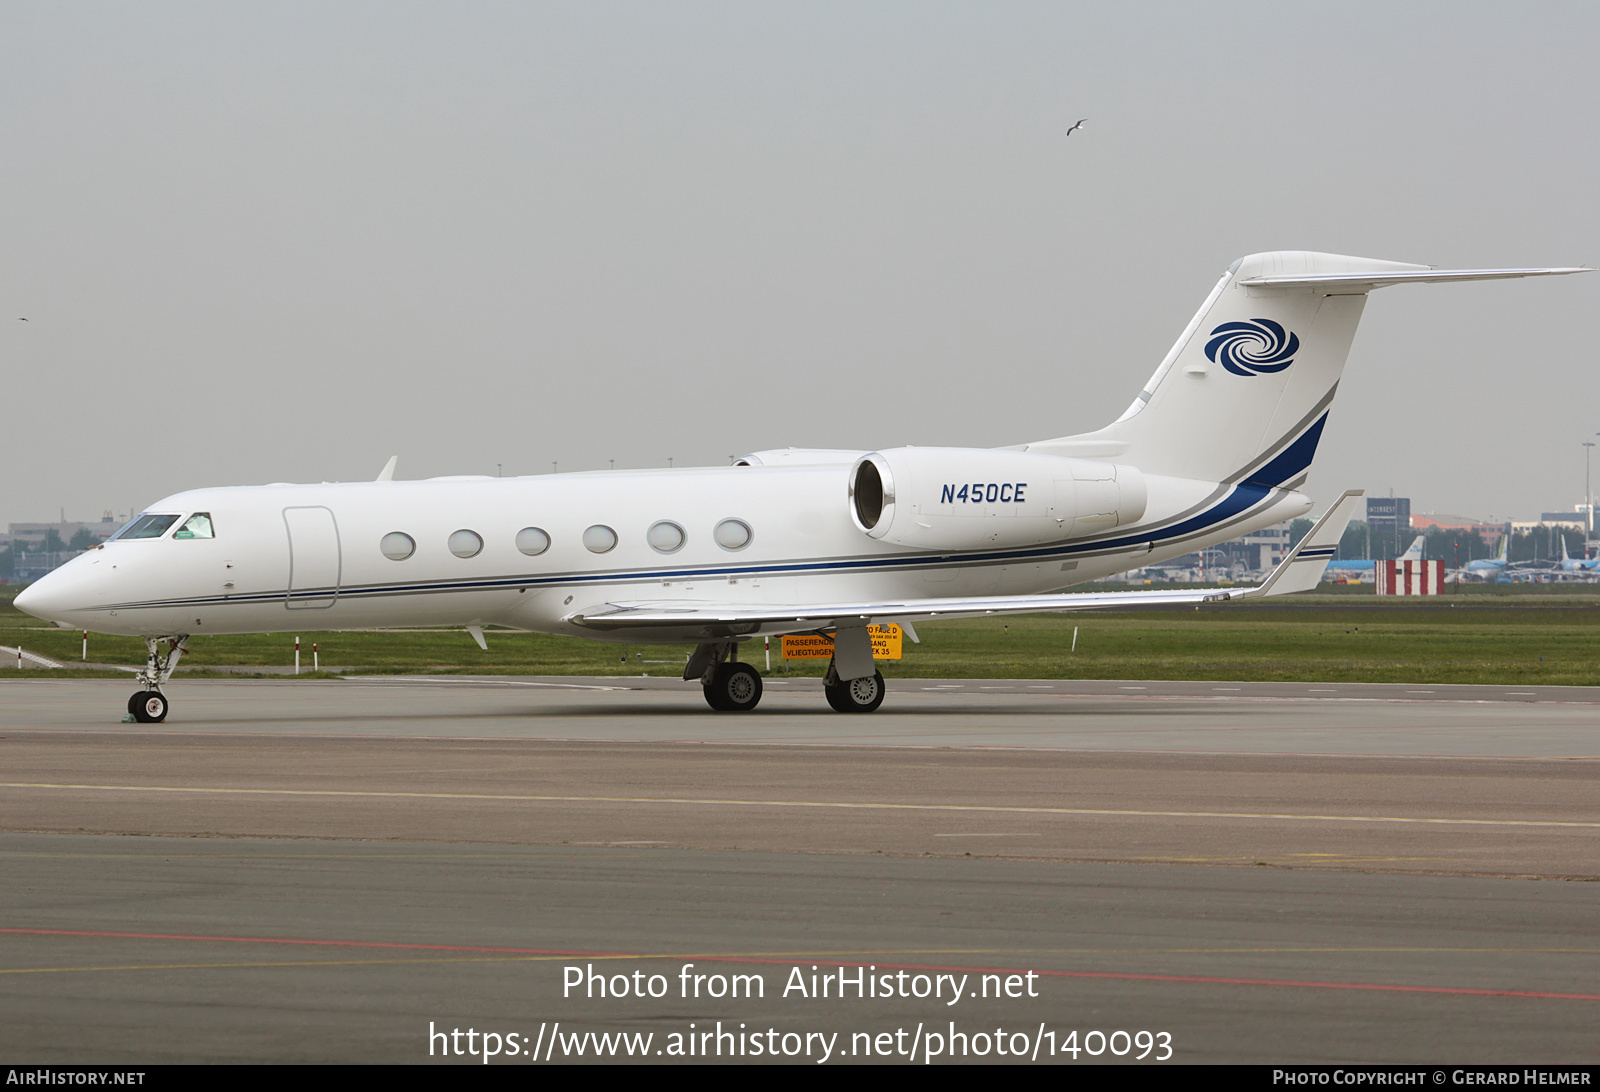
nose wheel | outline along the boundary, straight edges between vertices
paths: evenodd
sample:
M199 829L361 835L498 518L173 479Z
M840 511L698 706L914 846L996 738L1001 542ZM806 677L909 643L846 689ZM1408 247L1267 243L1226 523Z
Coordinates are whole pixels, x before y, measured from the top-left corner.
M158 723L164 720L169 708L168 702L164 695L156 691L148 690L135 693L128 701L128 711L138 723Z
M148 656L145 669L138 673L137 681L144 687L129 698L127 708L130 720L140 723L159 723L164 720L170 708L168 700L159 690L170 678L185 650L188 634L174 637L145 638ZM164 653L160 647L164 642L167 647Z

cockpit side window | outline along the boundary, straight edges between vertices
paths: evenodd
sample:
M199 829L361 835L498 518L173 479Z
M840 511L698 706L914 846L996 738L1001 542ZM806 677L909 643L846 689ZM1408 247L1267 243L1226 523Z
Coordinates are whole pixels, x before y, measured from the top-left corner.
M209 513L200 512L192 515L173 535L173 539L210 539L214 537L213 527Z
M111 538L114 540L159 538L179 519L179 515L142 514Z

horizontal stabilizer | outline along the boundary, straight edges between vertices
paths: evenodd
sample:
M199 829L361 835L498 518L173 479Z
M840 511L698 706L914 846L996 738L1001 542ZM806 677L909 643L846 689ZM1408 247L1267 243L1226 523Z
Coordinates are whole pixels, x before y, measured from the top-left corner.
M1259 588L1251 589L1232 598L1242 598L1286 594L1313 590L1320 582L1329 561L1333 558L1345 531L1365 491L1353 490L1344 493L1328 510L1274 570Z
M1238 281L1241 286L1249 288L1280 288L1321 287L1352 292L1365 292L1376 288L1405 283L1434 283L1561 275L1594 271L1587 267L1554 267L1546 268L1508 269L1395 271L1385 272L1348 272L1282 276L1260 276Z

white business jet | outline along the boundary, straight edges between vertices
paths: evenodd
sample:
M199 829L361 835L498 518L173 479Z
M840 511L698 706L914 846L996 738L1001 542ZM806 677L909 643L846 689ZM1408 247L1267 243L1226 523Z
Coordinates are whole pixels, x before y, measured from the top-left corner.
M375 482L198 489L153 504L110 540L33 584L15 599L19 609L69 627L144 637L149 656L128 710L141 722L161 721L170 707L162 687L196 635L391 626L464 625L481 644L486 624L618 642L693 644L683 678L699 681L713 710L750 710L761 699L761 676L738 658L739 644L758 635L819 632L835 639L824 690L834 710L869 713L883 701L884 682L874 665L868 627L874 622L1247 599L1314 588L1354 509L1356 493L1344 494L1260 586L1237 589L1060 594L1069 586L1176 557L1306 513L1313 504L1302 492L1367 295L1387 285L1573 273L1574 268L1441 271L1421 266L1309 252L1273 252L1242 258L1228 269L1125 414L1099 431L996 449L768 450L747 455L730 467L394 481L394 459Z

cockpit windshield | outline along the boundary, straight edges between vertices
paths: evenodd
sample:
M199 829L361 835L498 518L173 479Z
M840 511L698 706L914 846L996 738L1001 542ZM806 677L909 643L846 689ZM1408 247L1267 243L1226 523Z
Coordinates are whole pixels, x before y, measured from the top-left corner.
M159 538L179 519L179 515L142 514L116 533L109 541L129 539Z
M209 513L202 512L193 514L182 527L173 534L173 539L210 539L214 537L213 527Z

